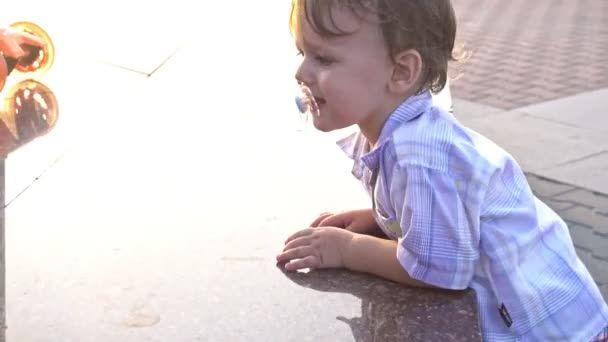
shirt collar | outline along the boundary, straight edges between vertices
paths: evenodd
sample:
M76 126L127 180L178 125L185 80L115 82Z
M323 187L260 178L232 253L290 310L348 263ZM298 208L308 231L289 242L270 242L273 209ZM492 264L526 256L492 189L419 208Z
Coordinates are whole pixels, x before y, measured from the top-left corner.
M432 104L432 98L431 93L427 91L419 95L410 97L401 104L389 117L383 127L376 147L373 151L369 151L369 144L366 138L359 132L354 133L342 139L338 140L337 144L349 158L354 160L355 164L353 169L353 173L358 173L359 165L359 159L370 169L374 169L378 167L383 147L391 138L392 134L399 126L416 118L420 115L429 110Z

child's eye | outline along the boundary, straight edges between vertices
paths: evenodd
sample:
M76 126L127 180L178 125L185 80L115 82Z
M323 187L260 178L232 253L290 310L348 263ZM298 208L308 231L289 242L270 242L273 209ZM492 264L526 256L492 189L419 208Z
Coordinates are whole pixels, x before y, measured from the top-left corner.
M320 55L312 55L317 62L321 65L329 65L334 62L333 59ZM298 50L297 55L298 56L305 56L304 52L302 50Z
M319 64L324 65L328 65L332 63L333 61L332 59L322 56L316 56L315 58Z

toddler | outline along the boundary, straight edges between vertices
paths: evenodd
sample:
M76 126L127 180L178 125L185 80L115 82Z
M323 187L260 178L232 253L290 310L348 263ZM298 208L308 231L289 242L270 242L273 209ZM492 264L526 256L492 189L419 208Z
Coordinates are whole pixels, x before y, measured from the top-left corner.
M450 0L293 0L290 22L296 45L303 58L296 74L297 81L310 89L309 107L315 128L325 132L356 125L359 131L338 143L353 162L352 174L361 181L371 196L371 208L319 216L310 227L290 235L277 259L288 270L340 267L373 274L405 285L459 290L471 288L476 292L483 338L487 341L584 341L607 340L608 308L589 272L577 256L566 225L554 211L534 196L520 167L508 153L481 135L465 127L446 111L432 105L432 95L441 91L447 80L448 61L452 60L457 22ZM379 228L388 238L379 237L373 232Z

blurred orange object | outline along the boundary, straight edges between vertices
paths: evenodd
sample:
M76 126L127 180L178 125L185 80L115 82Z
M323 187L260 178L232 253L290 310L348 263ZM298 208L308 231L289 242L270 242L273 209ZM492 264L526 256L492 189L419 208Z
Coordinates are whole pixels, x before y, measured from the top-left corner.
M48 133L55 126L58 116L58 107L56 98L51 90L46 85L34 79L43 75L50 70L54 60L54 46L49 36L42 28L30 22L21 21L10 25L10 27L22 30L36 36L45 42L45 46L41 48L34 46L20 45L29 53L18 60L2 56L0 60L0 90L5 90L3 106L0 110L0 158L5 158L12 152L35 139ZM18 74L18 81L5 89L12 73Z

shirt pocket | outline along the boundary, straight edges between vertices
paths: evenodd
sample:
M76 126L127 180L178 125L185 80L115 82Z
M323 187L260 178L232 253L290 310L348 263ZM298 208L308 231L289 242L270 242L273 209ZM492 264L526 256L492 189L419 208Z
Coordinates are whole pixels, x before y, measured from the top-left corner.
M400 226L400 222L392 215L388 214L379 206L375 202L374 209L374 214L376 221L382 230L390 237L395 239L403 237L402 231Z
M387 196L388 192L384 187L384 183L382 178L378 177L379 170L375 170L372 174L370 183L371 187L372 206L375 220L386 235L393 239L397 239L403 236L399 221L394 214L390 214L395 210L386 210L382 200L387 198L382 196Z

